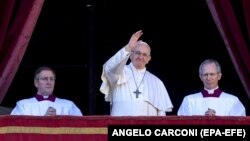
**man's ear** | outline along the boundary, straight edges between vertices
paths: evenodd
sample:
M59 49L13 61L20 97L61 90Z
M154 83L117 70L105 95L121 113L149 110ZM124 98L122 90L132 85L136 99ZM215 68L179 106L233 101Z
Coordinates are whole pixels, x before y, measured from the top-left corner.
M147 62L147 64L151 61L152 57L150 56L149 55Z
M222 76L222 73L218 73L218 80L220 80Z
M199 73L199 77L201 81L203 81L201 73L200 75Z
M35 87L38 87L38 83L37 85L38 81L35 79L34 78L34 83Z

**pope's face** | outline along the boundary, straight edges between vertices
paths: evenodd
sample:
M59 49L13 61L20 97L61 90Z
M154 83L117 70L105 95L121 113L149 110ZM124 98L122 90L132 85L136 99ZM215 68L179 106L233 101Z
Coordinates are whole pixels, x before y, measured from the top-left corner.
M150 49L148 45L146 44L140 43L142 44L138 44L138 45L133 52L130 57L132 64L133 62L134 67L138 69L142 69L145 68L146 64L148 64L148 63L151 59L150 53Z

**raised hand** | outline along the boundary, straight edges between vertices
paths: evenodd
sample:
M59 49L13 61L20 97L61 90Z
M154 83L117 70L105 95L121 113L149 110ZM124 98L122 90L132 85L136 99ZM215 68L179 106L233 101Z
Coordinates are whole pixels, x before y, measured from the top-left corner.
M126 51L131 52L129 51L133 51L133 50L137 45L139 41L138 40L141 36L143 34L142 30L138 30L140 31L135 32L131 37L129 41L127 46L126 47Z

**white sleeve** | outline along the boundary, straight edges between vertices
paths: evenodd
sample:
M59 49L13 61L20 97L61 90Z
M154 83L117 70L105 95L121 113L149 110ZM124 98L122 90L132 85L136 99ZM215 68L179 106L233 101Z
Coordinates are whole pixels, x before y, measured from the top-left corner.
M123 48L119 51L106 62L103 66L102 74L101 77L102 83L100 89L100 90L104 95L105 93L105 100L107 101L111 101L111 94L112 90L118 83L122 83L126 80L123 73L122 74L125 65L129 58L130 53L128 52L126 52L125 48Z
M166 112L161 110L158 110L158 111L157 115L160 116L166 116Z
M72 102L72 105L69 112L70 112L70 115L81 116L83 115L80 109Z
M239 99L237 97L237 99L232 108L229 114L231 115L229 116L246 116L246 113L245 108Z
M177 115L184 116L190 115L189 109L189 105L188 102L187 97L184 97L184 98L178 110Z
M24 109L22 105L21 107L21 105L18 101L15 107L12 111L10 115L23 115L24 113Z

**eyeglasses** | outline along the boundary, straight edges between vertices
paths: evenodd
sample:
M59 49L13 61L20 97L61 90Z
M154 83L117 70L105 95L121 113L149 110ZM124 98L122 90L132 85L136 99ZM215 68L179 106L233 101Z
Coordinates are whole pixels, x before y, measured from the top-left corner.
M141 56L146 57L151 56L149 54L140 52L141 51L134 51L134 54L138 56L139 56L143 55Z
M208 77L209 76L214 77L219 73L204 73L206 74L201 74L202 77Z
M49 81L55 81L57 79L54 77L40 77L42 78L37 78L37 80L47 81L51 80Z

